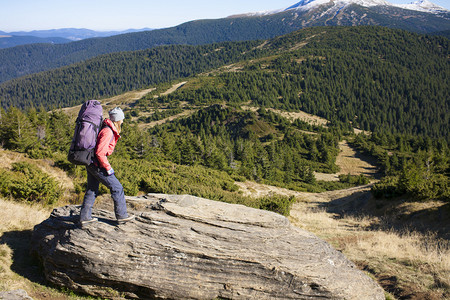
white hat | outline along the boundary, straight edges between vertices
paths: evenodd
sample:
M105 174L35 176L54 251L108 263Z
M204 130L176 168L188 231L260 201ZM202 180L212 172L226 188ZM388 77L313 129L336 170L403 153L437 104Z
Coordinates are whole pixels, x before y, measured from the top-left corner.
M123 112L121 108L117 107L109 111L109 116L111 121L116 122L124 119L125 117Z

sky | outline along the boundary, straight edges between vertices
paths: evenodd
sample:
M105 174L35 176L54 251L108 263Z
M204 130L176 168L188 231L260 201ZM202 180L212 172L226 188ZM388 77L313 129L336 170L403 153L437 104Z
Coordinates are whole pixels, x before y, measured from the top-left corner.
M149 28L155 29L175 26L185 22L200 19L212 19L223 18L231 15L252 12L271 11L286 8L300 1L298 0L224 0L218 1L208 0L69 0L0 0L0 31L10 32L15 31L25 31L70 28L84 28L101 31ZM444 7L450 10L450 0L431 0L431 2ZM387 0L392 3L408 3L414 0Z

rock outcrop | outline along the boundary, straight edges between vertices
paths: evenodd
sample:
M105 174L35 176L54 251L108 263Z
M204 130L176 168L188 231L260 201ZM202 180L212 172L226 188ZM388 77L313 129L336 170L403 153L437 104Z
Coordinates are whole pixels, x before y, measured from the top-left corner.
M21 289L17 289L19 290L7 291L0 291L0 299L3 300L34 300L30 297L29 297L26 291Z
M117 226L113 220L114 213L99 209L93 211L100 221L80 228L77 224L79 206L68 206L55 209L50 218L35 227L33 237L33 251L42 261L47 279L53 283L77 291L92 295L113 298L166 299L378 299L385 299L383 290L371 279L358 269L339 252L312 234L291 225L286 218L275 213L184 195L151 194L140 198L127 198L133 202L139 201L139 211L135 211L136 220Z

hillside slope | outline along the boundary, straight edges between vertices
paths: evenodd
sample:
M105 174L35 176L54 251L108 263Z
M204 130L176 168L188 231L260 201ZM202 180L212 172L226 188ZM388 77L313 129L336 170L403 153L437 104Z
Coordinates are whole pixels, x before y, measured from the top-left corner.
M420 33L428 33L450 29L450 20L449 13L444 13L439 15L388 6L382 6L366 7L355 4L333 10L334 3L330 3L310 10L290 10L268 15L244 16L212 20L200 20L188 22L171 28L128 34L118 35L106 38L96 38L60 45L26 45L0 50L0 83L19 77L68 65L108 53L140 50L162 45L178 44L189 45L197 45L229 41L239 41L271 38L307 27L318 26L337 26L376 25L402 29Z
M398 133L416 134L443 137L449 136L449 102L445 100L450 98L448 56L449 42L446 38L425 36L379 27L315 27L265 41L228 43L200 46L170 46L149 50L108 55L75 65L0 84L0 97L4 107L14 106L25 107L33 106L56 107L74 106L88 99L108 97L135 89L144 89L165 81L188 77L203 72L213 79L215 72L208 73L221 66L239 63L233 68L224 70L214 81L231 82L239 88L220 92L222 99L236 103L243 103L253 99L260 106L290 110L302 110L334 122L338 121L363 130L387 130ZM209 98L200 99L198 93L191 102L220 102L215 95L214 86L204 91ZM277 79L277 75L281 75L283 80Z

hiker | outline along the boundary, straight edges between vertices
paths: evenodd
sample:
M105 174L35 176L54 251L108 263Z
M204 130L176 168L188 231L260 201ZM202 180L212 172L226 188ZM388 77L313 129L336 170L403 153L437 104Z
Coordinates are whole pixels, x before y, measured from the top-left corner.
M128 215L123 187L116 177L107 157L113 153L116 144L120 136L121 126L125 117L123 112L118 106L109 112L109 119L103 120L102 128L98 135L95 150L95 154L92 163L86 166L87 174L87 190L85 194L80 214L80 221L81 225L97 221L98 219L92 217L92 210L99 188L100 183L104 184L110 190L114 203L114 207L116 219L120 223L126 222L134 219L134 215Z

